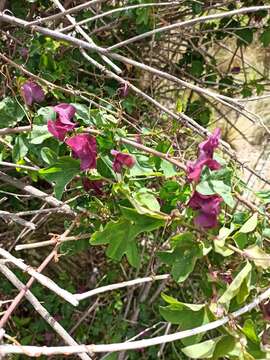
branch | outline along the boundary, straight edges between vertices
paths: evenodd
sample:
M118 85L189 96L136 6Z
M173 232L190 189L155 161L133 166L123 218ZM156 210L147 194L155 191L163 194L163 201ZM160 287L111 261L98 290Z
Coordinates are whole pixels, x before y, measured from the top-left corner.
M171 5L179 5L182 3L179 1L173 1L171 2L150 3L143 4L129 5L131 6L122 7L114 9L108 11L83 20L77 22L77 25L83 25L106 16L110 16L115 13L139 8L152 7L158 6L159 7ZM76 25L74 24L58 30L61 32L65 32L74 28Z
M91 6L92 5L106 1L107 0L92 0L74 7L70 9L66 10L61 13L60 13L43 18L31 22L30 21L28 26L30 26L44 23L45 22L53 20L58 19L68 14L74 13L87 8Z
M34 230L36 229L36 225L33 222L27 221L23 219L19 216L16 214L15 214L5 211L0 210L0 217L6 218L11 220L19 224L32 230Z
M176 28L187 27L192 25L210 20L220 19L225 17L229 17L235 15L244 14L266 10L270 10L270 5L260 6L246 7L226 12L214 14L209 15L195 18L182 22L175 23L170 25L155 29L123 41L119 43L108 48L110 51L140 40L145 38L150 37L159 33L171 30Z
M139 349L156 345L172 342L216 329L228 323L234 318L236 318L256 308L260 303L269 298L270 294L270 288L269 288L250 303L244 306L238 310L220 319L198 327L192 329L143 340L121 343L104 344L98 345L93 344L89 345L68 346L50 347L27 346L7 345L0 345L0 353L4 355L9 354L26 354L31 357L43 355L49 356L52 355L58 355L63 354L68 355L81 353L86 351L90 353L112 352Z
M28 281L26 285L18 294L14 299L11 304L6 311L4 315L0 320L0 330L4 327L8 320L23 298L27 290L31 287L35 280L35 278L31 277ZM57 256L57 245L52 251L43 261L39 267L38 266L37 272L42 272L50 262L51 260ZM69 227L65 231L62 235L62 237L65 237L71 232L75 225L75 221L73 221Z
M31 131L31 127L30 125L28 126L24 126L12 128L1 128L0 131L0 136L6 135L19 133Z
M77 23L75 19L71 16L67 14L65 14L66 17L69 21L75 28L77 32L79 32L88 43L91 44L95 45L95 43L92 39ZM101 58L118 73L122 73L122 70L117 66L107 57L103 55L101 55ZM52 1L56 4L63 14L65 13L65 9L59 0L54 0Z
M63 203L62 201L58 200L52 196L45 193L41 191L30 185L28 185L24 183L17 179L11 177L0 171L0 180L11 185L28 193L35 197L36 197L44 201L54 207L61 207L62 210L69 214L74 215L75 215L75 213L69 206L69 205Z
M99 294L109 291L115 290L120 288L134 286L140 284L152 282L154 281L165 280L170 278L170 274L165 274L163 275L158 275L150 277L139 278L132 280L113 284L100 287L81 294L75 294L76 299L80 301L93 296Z
M25 298L31 303L34 308L41 316L58 334L68 345L74 346L79 345L68 333L50 314L41 304L35 296L28 290L27 290L25 294ZM25 286L7 266L0 264L0 271L17 289L21 291L21 290L25 289ZM87 354L79 354L79 357L84 360L89 360L91 359Z
M27 272L30 275L43 285L67 301L71 304L75 306L79 304L78 300L72 294L65 290L59 287L56 283L46 276L40 273L24 263L22 260L15 257L5 250L1 248L0 249L0 256L1 256L5 259L11 262L23 271Z
M38 248L47 246L51 245L55 245L59 243L70 241L75 241L90 238L92 234L82 234L84 235L72 236L68 237L64 237L54 236L54 239L49 240L40 242L37 242L30 244L17 245L15 248L16 251L33 249L34 248Z

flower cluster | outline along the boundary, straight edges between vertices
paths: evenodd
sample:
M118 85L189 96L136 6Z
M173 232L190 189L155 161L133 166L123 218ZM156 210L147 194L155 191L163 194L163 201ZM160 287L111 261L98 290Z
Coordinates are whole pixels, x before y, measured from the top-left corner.
M73 157L80 160L80 166L81 170L86 171L90 169L96 169L97 165L97 146L95 137L86 133L77 134L70 137L66 138L67 134L75 129L76 125L74 118L76 112L76 108L69 104L63 103L53 107L53 109L57 115L56 120L48 120L47 124L48 130L55 138L63 142L71 148ZM130 155L112 149L111 153L114 157L113 168L114 172L121 173L123 167L133 168L136 160ZM102 194L101 188L102 184L102 181L92 181L85 177L82 181L86 191L93 190L98 194Z
M203 195L195 191L192 196L188 204L190 208L194 210L198 210L198 215L195 217L194 222L196 226L207 229L208 228L213 228L217 226L217 218L220 212L220 205L223 200L220 196L216 195ZM212 170L216 170L220 169L221 165L217 161L213 159L214 150L218 147L221 134L221 129L215 129L214 133L210 135L208 139L199 145L199 155L197 160L193 162L188 162L187 167L187 172L188 180L198 183L200 179L201 173L205 165Z

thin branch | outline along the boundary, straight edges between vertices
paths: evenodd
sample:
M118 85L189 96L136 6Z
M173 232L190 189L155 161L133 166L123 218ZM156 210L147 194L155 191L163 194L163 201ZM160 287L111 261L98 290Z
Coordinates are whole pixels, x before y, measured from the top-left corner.
M149 31L139 35L123 41L108 48L110 51L140 40L145 38L150 37L159 33L169 31L173 29L191 26L195 24L205 22L209 20L214 20L241 14L245 14L249 13L256 12L263 10L270 10L270 5L265 5L261 6L246 7L230 11L218 13L200 17L195 18L182 22L176 23Z
M65 14L66 17L69 21L75 28L77 32L79 32L88 43L91 44L95 45L95 43L89 35L78 25L76 21L71 15ZM101 55L101 58L119 74L122 73L122 70L112 62L109 58L104 55ZM59 0L52 0L58 7L62 13L62 15L65 11L65 9Z
M26 272L33 277L44 286L53 291L53 292L67 301L71 304L75 306L79 304L78 300L76 299L74 295L64 289L60 288L56 283L46 276L40 273L24 263L22 260L15 257L5 250L1 248L0 249L0 256L1 256L5 259L11 262L23 271Z
M110 10L105 12L86 19L77 22L77 25L83 25L106 16L110 16L115 13L140 8L151 7L155 7L155 6L159 7L171 5L178 5L181 3L178 1L174 1L170 2L150 3L143 4L129 5L131 6L122 7ZM74 24L58 30L61 32L65 32L70 30L74 28L76 25Z
M103 344L97 345L93 344L89 345L69 346L49 347L29 346L7 345L0 345L0 353L4 355L9 354L26 354L31 357L35 356L46 355L46 356L63 354L67 355L76 354L83 352L93 353L110 352L122 351L139 349L156 345L172 342L199 334L201 334L220 327L230 322L234 318L236 318L254 309L262 302L270 297L270 290L269 288L257 297L250 303L244 306L238 310L222 318L204 325L195 328L174 333L143 340L121 343Z
M0 320L0 329L4 327L8 320L23 298L27 290L29 290L32 285L35 281L35 277L31 277L28 281L26 285L18 294L14 299L11 304L6 311L4 315ZM58 248L56 245L55 247L51 252L43 261L40 265L37 270L37 272L42 272L51 261L53 259L57 256L57 252ZM61 236L65 237L72 231L75 225L75 221L73 221L70 226L69 226Z
M15 179L6 174L1 171L0 172L0 180L11 185L28 193L35 197L36 197L44 201L54 207L61 207L62 210L69 214L74 215L75 215L75 213L68 205L63 203L62 201L58 200L52 196L45 193L41 191L30 185L28 185L24 183L17 179Z
M82 235L66 237L61 237L54 236L54 238L50 240L39 242L37 242L30 244L17 245L15 248L16 251L33 249L34 248L47 247L45 246L55 245L58 243L60 243L70 241L75 241L84 239L88 239L90 238L92 234L82 234Z
M32 230L34 230L36 229L36 225L32 222L31 221L27 221L23 219L19 216L16 214L15 214L5 211L0 210L0 217L8 219L13 221L19 224Z
M76 294L74 295L76 299L80 301L85 299L105 292L114 290L126 287L134 286L140 284L147 283L155 281L164 280L170 278L170 274L166 274L162 275L159 275L141 278L136 279L119 283L117 283L100 287L86 292L81 294Z
M41 170L37 167L35 167L24 165L16 164L8 162L2 161L0 161L0 166L3 166L15 168L19 168L32 171L38 171Z
M31 303L34 308L41 316L64 341L69 345L74 346L79 345L69 334L50 314L41 304L35 296L28 289L25 294L25 298ZM7 266L0 264L0 271L17 289L21 291L21 290L25 289L25 286ZM87 354L78 354L79 357L84 360L89 360L91 359Z
M0 131L0 136L6 135L19 133L31 131L31 127L30 125L28 126L24 126L12 128L1 128Z
M69 14L74 13L87 8L91 6L92 5L106 1L107 0L92 0L74 7L64 11L64 12L53 15L51 15L47 17L35 20L36 21L29 22L29 26L40 24L44 23L45 22L61 18L66 15Z

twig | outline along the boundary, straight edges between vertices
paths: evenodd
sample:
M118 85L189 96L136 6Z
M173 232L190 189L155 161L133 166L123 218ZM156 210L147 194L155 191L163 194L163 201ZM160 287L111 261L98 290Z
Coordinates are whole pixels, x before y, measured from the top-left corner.
M28 170L33 171L39 171L39 168L38 167L34 167L25 165L16 164L8 162L2 161L0 161L0 165L3 166L15 168L19 168Z
M75 213L69 206L58 200L52 196L47 194L32 186L24 183L17 179L15 179L6 174L1 171L0 172L0 180L14 186L15 187L24 191L46 202L52 206L57 207L61 207L62 210L69 214L75 215Z
M30 275L43 285L67 301L71 304L75 306L77 306L79 303L75 296L70 293L64 289L60 288L56 283L46 276L40 273L29 266L26 265L22 260L15 257L5 250L1 248L0 249L0 256L1 256L5 259L11 262L23 271L27 272Z
M92 234L84 234L82 235L66 237L56 237L53 239L45 241L39 242L37 242L30 244L17 245L15 248L16 251L33 249L34 248L38 248L47 246L51 245L55 245L58 243L60 243L70 241L75 241L90 238Z
M0 217L7 218L15 222L28 228L32 230L34 230L36 229L36 225L33 223L29 221L27 221L18 216L18 215L10 213L10 212L0 210Z
M40 24L44 23L45 22L53 20L58 19L68 14L74 13L87 8L88 7L89 7L92 5L106 1L107 0L92 0L74 7L70 9L64 11L64 12L53 15L43 18L35 20L36 21L29 22L29 26Z
M3 328L15 309L23 298L26 292L32 285L35 281L35 277L31 277L28 281L24 289L20 291L16 297L14 299L9 307L6 311L4 315L0 320L0 329ZM37 272L42 272L50 262L51 260L57 256L57 251L58 247L56 245L55 247L52 251L43 261L37 270ZM75 221L73 221L71 225L65 231L61 236L65 237L71 232L75 225Z
M129 5L131 6L122 7L110 10L105 12L83 20L77 22L77 25L83 25L106 16L110 16L115 13L139 8L152 7L157 6L159 7L171 5L178 5L181 3L178 1L173 1L171 2L150 3L143 4ZM76 25L74 24L58 30L61 32L65 32L74 28Z
M185 27L210 20L221 19L219 18L229 17L235 15L244 14L261 11L262 10L269 10L270 6L268 5L263 6L243 7L243 8L225 12L218 13L200 17L195 18L182 22L176 23L149 31L131 38L123 41L108 48L108 50L113 50L145 38L150 37L159 33L171 30L177 28Z
M79 32L88 43L91 44L95 45L95 43L92 39L77 23L75 19L71 16L67 14L65 14L66 17L69 21L75 28L77 32ZM119 74L122 73L122 70L112 62L109 58L104 55L101 55L101 58ZM53 1L58 7L62 13L62 15L65 11L65 9L59 0L53 0Z
M115 290L120 288L134 286L140 284L147 283L160 280L164 280L170 278L170 274L165 274L163 275L156 275L156 276L140 278L132 280L114 284L103 286L96 289L91 290L81 294L76 294L74 295L76 299L80 301L93 296L109 291Z
M50 314L41 304L35 296L28 289L25 294L25 298L31 303L34 308L41 316L58 334L67 344L73 346L78 344L69 334ZM0 264L0 271L17 289L21 291L25 289L25 286L7 266ZM79 357L84 360L90 360L90 358L87 354L78 354Z
M238 310L220 319L195 328L174 333L143 340L121 343L103 344L97 345L93 344L89 345L69 346L49 347L28 346L6 345L0 345L0 354L20 354L27 353L28 356L47 355L45 356L63 354L67 355L76 354L87 351L90 353L113 352L118 351L133 350L176 341L185 338L210 331L211 330L218 328L228 323L234 318L236 318L256 308L260 303L269 298L270 294L270 290L269 288L257 297L250 303L244 306Z
M31 131L31 127L30 125L28 126L24 126L12 128L1 128L0 131L0 136L6 135L19 133Z

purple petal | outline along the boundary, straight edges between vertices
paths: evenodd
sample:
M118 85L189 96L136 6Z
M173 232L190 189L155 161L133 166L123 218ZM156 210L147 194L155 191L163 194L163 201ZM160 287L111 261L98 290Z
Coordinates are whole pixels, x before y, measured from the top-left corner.
M75 115L76 111L75 107L69 104L63 103L60 104L53 107L54 110L58 115L59 120L64 124L72 124L74 123L70 121L73 117Z
M28 81L24 83L24 84L21 88L23 99L24 97L25 103L29 106L30 106L34 103L32 102L41 102L45 99L45 95L42 88L38 84L33 81Z
M132 168L135 164L135 158L132 156L128 154L122 153L118 151L115 150L111 150L111 154L115 157L113 164L113 170L118 173L121 173L123 167L125 166L129 168Z
M103 185L103 181L101 180L91 180L86 177L83 177L82 180L83 186L85 190L85 191L89 192L87 191L93 190L97 195L101 196L104 194L102 190Z
M217 161L210 158L206 158L202 160L198 159L197 161L193 162L188 162L187 165L187 170L188 180L198 182L200 179L201 173L203 169L204 166L210 167L208 168L212 170L216 170L220 169L221 166Z
M210 157L211 157L212 159L214 150L218 147L220 138L221 136L221 130L220 128L216 128L214 131L214 133L208 137L208 139L200 144L199 143L200 155Z
M66 144L72 149L73 156L80 159L81 161L81 165L80 163L81 170L86 170L96 168L96 158L97 154L96 147L96 139L88 134L80 134L72 137L66 140Z
M216 227L218 224L216 215L208 214L201 212L194 218L194 224L199 227L207 229Z
M48 130L53 136L63 142L66 135L67 132L73 130L75 126L75 124L71 125L64 125L57 119L56 121L50 120L48 120L47 124Z

